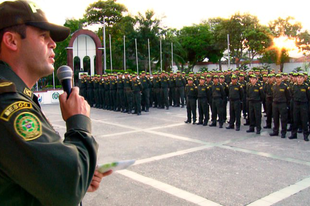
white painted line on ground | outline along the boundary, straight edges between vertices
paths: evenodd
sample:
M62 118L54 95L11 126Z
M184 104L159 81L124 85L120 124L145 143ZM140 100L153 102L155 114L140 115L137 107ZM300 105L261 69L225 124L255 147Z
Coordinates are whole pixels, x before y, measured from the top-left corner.
M275 192L256 201L248 205L249 206L269 206L281 201L301 191L310 187L310 177L308 177L294 184Z
M194 194L175 187L159 181L146 177L134 172L127 170L121 170L117 172L117 173L144 184L150 186L159 190L170 194L181 199L183 199L189 202L191 202L200 206L219 206L221 205L217 203Z
M185 150L174 152L162 155L156 156L149 158L138 160L136 161L135 165L143 164L151 162L156 161L173 157L178 156L195 152L203 150L209 148L213 147L211 146L207 145L209 146L202 146Z

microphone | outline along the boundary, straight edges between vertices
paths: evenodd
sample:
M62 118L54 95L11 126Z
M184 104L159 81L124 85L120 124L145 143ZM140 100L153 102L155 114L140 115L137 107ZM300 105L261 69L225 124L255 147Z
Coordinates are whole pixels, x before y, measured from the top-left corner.
M62 86L64 91L66 92L68 96L66 97L68 98L71 92L72 88L72 78L73 74L72 70L69 66L65 65L61 66L60 66L57 71L57 77L59 80Z

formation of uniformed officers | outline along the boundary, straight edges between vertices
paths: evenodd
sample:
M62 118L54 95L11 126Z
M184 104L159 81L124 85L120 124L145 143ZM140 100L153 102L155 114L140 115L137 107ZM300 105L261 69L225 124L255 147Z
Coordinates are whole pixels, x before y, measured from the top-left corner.
M223 128L223 123L228 122L226 129L234 129L240 132L241 118L242 114L245 121L244 125L249 125L248 133L255 132L260 135L262 120L262 107L266 117L266 124L264 128L273 130L269 136L277 136L280 134L281 138L286 138L287 131L291 131L290 139L297 139L297 133L303 133L304 141L309 141L308 134L310 106L309 102L310 98L310 87L308 84L308 77L307 73L283 73L274 74L274 71L260 70L252 70L247 73L239 69L232 71L195 73L191 72L186 77L184 72L170 73L163 72L150 74L146 72L141 72L141 75L130 75L126 72L122 73L90 77L86 74L82 76L80 87L81 94L88 102L93 107L133 114L141 115L141 111L149 112L150 107L165 109L169 109L169 106L178 107L184 107L186 104L187 112L187 119L185 123L207 126L210 120L209 127L216 127L218 122L219 128ZM227 105L229 105L229 120L227 120ZM197 119L197 104L198 106L198 122Z

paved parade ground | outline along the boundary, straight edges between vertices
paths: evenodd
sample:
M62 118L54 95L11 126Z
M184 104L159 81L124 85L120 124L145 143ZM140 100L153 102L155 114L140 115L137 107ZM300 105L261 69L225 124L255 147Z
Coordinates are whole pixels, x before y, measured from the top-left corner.
M257 206L274 205L279 206L310 205L310 143L303 140L302 134L298 134L298 140L283 139L279 137L269 137L270 129L263 129L261 135L245 133L249 126L242 126L240 132L224 129L228 125L224 123L224 128L185 124L186 116L186 108L172 108L168 110L151 108L149 113L142 112L141 116L133 115L98 109L91 109L91 114L93 134L100 146L99 151L98 163L107 163L112 161L133 159L137 160L136 164L126 170L119 171L103 179L100 189L93 193L88 193L84 199L83 206L169 206L221 205L230 206L246 205ZM59 105L43 105L42 109L56 130L63 136L65 130L65 124L61 117ZM265 125L264 119L261 126Z

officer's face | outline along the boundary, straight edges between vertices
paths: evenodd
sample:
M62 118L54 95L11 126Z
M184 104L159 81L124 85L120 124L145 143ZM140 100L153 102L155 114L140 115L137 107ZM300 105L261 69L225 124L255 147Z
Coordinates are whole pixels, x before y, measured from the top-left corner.
M276 83L279 84L282 82L282 78L281 77L277 77L276 79Z
M204 85L205 84L205 80L204 79L200 79L199 83L200 81L200 85Z
M257 78L251 78L250 81L252 85L255 85L257 81Z
M31 26L26 26L26 39L19 39L20 43L18 46L20 46L19 51L20 51L19 55L19 59L23 64L24 68L23 68L26 73L31 74L32 78L37 80L41 78L49 75L53 72L54 68L54 62L55 62L54 58L55 54L53 50L56 48L56 43L51 39L49 31L45 31Z
M302 84L304 81L304 77L302 76L298 76L297 78L297 82L298 84Z

